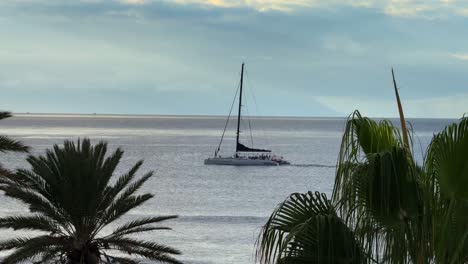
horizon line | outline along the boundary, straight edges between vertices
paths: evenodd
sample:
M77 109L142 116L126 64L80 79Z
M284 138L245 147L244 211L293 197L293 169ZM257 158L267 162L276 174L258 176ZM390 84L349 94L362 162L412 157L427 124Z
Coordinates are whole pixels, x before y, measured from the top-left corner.
M12 112L12 116L17 116L54 117L54 116L61 117L103 117L116 118L120 117L131 118L152 118L156 117L163 118L226 118L226 115L222 115L194 114L136 114L114 113L71 113L67 112L59 113L26 112L25 112ZM351 115L343 116L292 116L282 115L278 116L264 115L253 115L255 116L243 115L252 118L292 119L299 119L303 118L310 119L346 119ZM452 119L456 120L460 118L444 117L407 117L407 119ZM370 118L381 119L399 119L399 116L389 117L381 117L369 116Z

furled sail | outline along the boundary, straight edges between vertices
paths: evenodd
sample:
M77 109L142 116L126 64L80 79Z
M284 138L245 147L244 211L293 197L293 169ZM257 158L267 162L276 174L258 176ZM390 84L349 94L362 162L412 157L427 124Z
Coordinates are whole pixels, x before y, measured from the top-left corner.
M236 151L239 152L271 152L271 150L260 149L250 148L240 143L237 143L237 146Z

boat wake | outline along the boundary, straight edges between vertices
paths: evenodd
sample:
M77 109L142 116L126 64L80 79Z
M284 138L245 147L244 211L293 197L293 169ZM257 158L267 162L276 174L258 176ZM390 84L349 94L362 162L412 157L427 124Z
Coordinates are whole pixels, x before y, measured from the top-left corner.
M336 165L331 165L315 164L292 164L288 166L299 167L310 167L327 168L336 168Z

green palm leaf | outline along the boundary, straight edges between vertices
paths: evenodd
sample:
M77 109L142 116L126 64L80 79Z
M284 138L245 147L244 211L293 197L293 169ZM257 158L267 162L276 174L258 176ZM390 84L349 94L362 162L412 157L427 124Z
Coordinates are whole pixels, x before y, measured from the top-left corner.
M441 193L448 197L468 201L468 177L468 118L464 118L457 124L452 124L439 134L435 135L428 149L428 153L426 159L426 165L428 173L435 179L440 186Z
M355 182L365 180L357 177L366 177L369 159L374 159L376 154L388 151L396 147L401 148L405 147L400 135L399 130L392 125L389 121L383 120L378 123L368 118L362 117L358 111L355 111L349 118L343 135L338 162L333 195L333 200L336 202L346 200L350 201L350 206L340 209L347 210L352 206L356 192L356 188L361 187Z
M333 207L324 199L319 206L311 200L320 201L319 197L294 194L276 209L263 229L258 254L261 258L261 263L356 263L364 262L391 263L415 263L419 264L432 263L468 263L468 158L468 118L462 118L458 124L451 125L434 137L428 149L423 167L419 167L414 160L410 144L404 144L399 130L390 122L385 120L378 122L363 117L356 111L349 118L342 140L333 192ZM348 242L339 244L340 239Z
M389 151L385 151L371 156L367 168L367 176L364 182L360 187L358 191L359 198L364 198L362 203L372 215L384 225L389 226L401 221L405 221L409 218L418 217L421 200L419 187L417 183L415 172L409 160L405 148L400 148L394 147Z
M181 263L171 256L181 253L175 249L149 241L136 240L128 237L128 235L157 230L168 230L169 228L154 225L177 216L157 216L133 220L118 227L109 235L101 235L100 231L109 224L153 197L152 194L137 194L143 184L152 176L151 172L139 177L135 175L143 162L139 162L133 166L128 173L122 176L112 185L111 180L124 152L119 149L107 156L107 144L103 142L94 145L87 139L77 142L65 141L63 147L56 145L41 156L29 156L27 160L31 166L31 170L18 170L14 177L10 177L0 185L0 189L8 196L18 200L27 205L33 214L22 216L13 216L0 218L0 228L12 228L18 230L32 230L46 232L47 235L30 238L19 238L0 242L0 250L14 250L4 259L5 263L20 263L24 261L32 261L40 263L81 263L96 264L100 261L106 263L137 263L142 259L156 260L167 263ZM121 252L129 256L113 257L108 254L108 250Z
M308 192L304 194L297 193L293 194L275 210L264 227L259 238L259 247L257 255L261 263L365 263L366 258L353 233L337 215L334 208L327 199L324 194Z
M434 236L433 242L435 250L435 256L437 261L443 263L468 263L468 192L466 188L468 181L468 118L461 118L459 124L455 123L447 127L440 133L435 135L428 149L425 161L425 168L426 182L429 189L433 190L434 194L430 202L433 212Z

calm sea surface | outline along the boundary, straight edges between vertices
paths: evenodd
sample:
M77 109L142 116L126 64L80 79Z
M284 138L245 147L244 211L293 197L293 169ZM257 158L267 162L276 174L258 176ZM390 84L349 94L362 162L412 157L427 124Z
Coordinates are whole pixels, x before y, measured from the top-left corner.
M130 213L126 220L141 216L177 214L180 218L164 223L174 230L141 234L141 238L154 240L176 248L184 253L178 258L186 263L213 264L237 264L254 263L255 243L260 229L274 208L293 192L319 191L330 194L333 186L336 161L345 121L341 119L307 118L255 118L251 120L253 142L256 147L269 148L282 155L293 164L292 166L272 167L247 167L205 166L203 160L212 155L219 141L225 122L225 117L100 116L20 115L0 122L0 133L22 140L33 148L33 154L39 154L54 144L60 144L66 139L89 137L95 142L106 140L112 149L120 147L126 152L118 170L120 175L138 160L144 159L144 164L139 174L154 169L155 175L142 190L155 194L155 198ZM457 120L427 119L409 120L414 126L416 155L421 159L421 153L425 149L433 134L442 130L444 126ZM26 207L0 195L0 216L25 213ZM27 167L23 155L1 154L0 161L9 168ZM232 155L235 141L233 121L222 145L223 155ZM244 120L242 139L248 147L251 143L248 120ZM0 235L4 239L12 236L13 231L3 230Z

